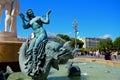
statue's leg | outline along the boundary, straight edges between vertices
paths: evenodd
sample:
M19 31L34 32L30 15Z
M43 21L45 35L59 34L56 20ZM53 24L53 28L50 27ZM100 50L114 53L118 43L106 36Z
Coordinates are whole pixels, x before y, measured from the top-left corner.
M11 16L11 20L10 27L10 32L12 32L16 34L16 16Z
M10 24L10 15L6 15L5 22L5 32L8 32L8 27Z
M40 43L44 40L47 39L47 35L41 33L36 40L34 47L37 48Z
M12 3L12 8L11 15L15 16L19 15L20 7L19 0L14 0Z
M8 30L8 26L10 26L11 18L11 4L13 3L7 3L5 6L6 9L5 14L6 12L5 24L5 32L9 31Z
M30 42L29 49L28 47L27 53L31 52L29 53L31 53L34 47L35 41L36 43L36 38L33 38Z
M33 50L33 54L38 54L36 53L40 54L37 56L39 59L42 58L40 59L44 58L44 55L41 54L43 54L45 50L45 46L47 42L46 43L47 39L45 42L46 37L46 35L44 34L42 34L37 37L39 38L36 38L36 40ZM43 40L44 42L42 42Z
M11 32L16 33L16 17L18 16L19 12L19 6L20 8L18 0L14 0L12 5L11 18L10 31Z
M33 57L34 65L33 64L34 67L32 71L34 74L38 74L40 70L41 71L44 71L44 68L43 67L45 63L45 55L43 55L45 50L45 46L46 42L45 43L41 42L46 39L43 35L43 34L40 35L38 35L40 36L36 38L36 40L33 50L34 59ZM42 57L43 57L43 58L42 59Z
M2 4L0 4L0 23L2 18L3 17L1 17L4 9L4 5Z

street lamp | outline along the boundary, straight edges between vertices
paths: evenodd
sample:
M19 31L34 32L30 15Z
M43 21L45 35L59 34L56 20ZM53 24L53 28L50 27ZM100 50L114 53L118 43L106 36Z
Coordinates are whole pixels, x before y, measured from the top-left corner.
M77 29L78 23L76 19L72 22L72 26L74 30L75 36L75 50L77 47L77 39L76 41L77 37L77 34L78 30Z

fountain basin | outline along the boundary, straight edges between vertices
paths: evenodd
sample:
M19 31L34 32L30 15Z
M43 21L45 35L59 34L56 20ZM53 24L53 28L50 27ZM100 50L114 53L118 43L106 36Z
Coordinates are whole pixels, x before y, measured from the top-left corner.
M68 76L68 65L66 64L60 64L59 67L59 71L58 71L54 69L52 67L48 76L48 80L97 80L95 79L100 80L120 80L120 75L119 77L120 73L120 66L118 66L110 65L110 61L107 62L108 61L104 61L104 63L106 62L107 63L109 62L109 64L107 64L99 63L96 61L91 62L93 61L90 59L91 61L82 61L82 62L80 61L70 60L68 63L72 61L74 61L73 65L77 65L81 70L81 76L69 77ZM29 80L33 80L29 77L25 77L21 72L19 72L11 74L8 78L8 80L13 80L23 78Z

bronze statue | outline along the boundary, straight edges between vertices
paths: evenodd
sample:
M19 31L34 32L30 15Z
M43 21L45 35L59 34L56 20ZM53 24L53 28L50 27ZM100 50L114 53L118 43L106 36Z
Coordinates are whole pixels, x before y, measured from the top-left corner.
M45 30L43 27L43 24L48 24L49 22L49 14L51 13L50 9L46 14L46 16L47 17L43 18L40 16L35 16L32 10L30 9L28 9L27 14L26 12L28 19L29 20L25 19L25 18L23 14L21 13L20 12L20 16L22 20L23 28L26 29L30 28L30 26L33 30L34 38L30 40L28 40L22 44L22 45L19 52L19 60L20 68L23 73L28 76L30 76L35 80L40 80L38 79L46 80L51 67L51 66L58 70L59 70L58 64L60 59L63 59L61 58L65 57L67 61L70 58L72 58L72 54L73 52L71 47L70 46L70 42L65 42L64 45L61 45L60 43L53 41L48 40L46 31Z

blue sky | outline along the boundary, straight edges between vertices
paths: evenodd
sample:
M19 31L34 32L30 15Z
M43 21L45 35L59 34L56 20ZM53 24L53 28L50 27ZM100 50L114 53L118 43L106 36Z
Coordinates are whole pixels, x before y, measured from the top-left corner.
M27 9L32 8L36 16L44 16L45 14L49 9L53 11L51 12L50 17L50 24L46 25L47 24L43 25L46 30L49 34L50 35L61 34L65 34L71 36L69 37L74 37L74 31L72 26L72 22L73 22L75 18L78 22L78 28L77 28L80 34L79 34L81 38L88 37L92 37L92 38L96 37L96 38L100 37L105 38L105 37L109 37L114 40L116 37L120 36L120 0L19 0L20 2L20 12L24 13L25 14L27 10ZM21 21L19 15L17 18L17 32L19 37L29 37L29 36L32 31L32 29L24 30L22 27ZM2 20L2 22L0 25L0 29L1 31L5 28L3 28L4 23ZM3 17L4 19L4 16Z

